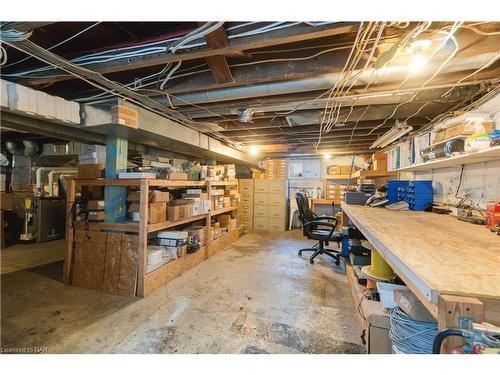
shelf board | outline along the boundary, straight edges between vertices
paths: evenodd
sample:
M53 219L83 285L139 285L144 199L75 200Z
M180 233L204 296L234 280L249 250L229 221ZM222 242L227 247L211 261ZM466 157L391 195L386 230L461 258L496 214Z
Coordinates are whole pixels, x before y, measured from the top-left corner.
M184 224L186 224L195 221L206 219L208 216L208 214L200 214L202 215L193 216L182 220L174 221L168 221L152 224L148 224L148 233L149 233L169 228Z
M164 187L179 187L202 186L206 186L208 181L200 181L178 180L156 179L107 179L101 178L96 180L88 179L75 179L76 185L83 186L140 186L142 181L148 181L149 186Z
M394 170L394 172L405 172L422 171L435 169L456 166L499 160L500 160L500 146L496 146L488 149L472 153L440 159L435 160Z
M79 221L75 221L74 224L77 229L81 229L83 230L88 229L94 231L107 230L111 230L123 232L133 232L137 233L139 229L139 225L138 222L131 221L127 221L122 223L115 223L93 222L89 222L87 223Z
M149 185L151 186L164 187L182 187L201 186L205 186L207 185L207 181L201 181L179 180L157 179L153 179L155 180L149 180Z
M234 181L210 181L212 186L238 186L238 181L236 180Z
M327 180L340 180L349 179L349 175L347 174L344 175L340 174L338 175L326 175L325 178Z
M397 176L397 172L395 171L384 171L364 170L359 170L353 173L353 178L358 178L362 177L364 178L369 177L367 178L386 177Z
M233 207L228 207L212 211L211 211L210 215L213 216L224 213L232 211L237 209L239 207L235 206Z

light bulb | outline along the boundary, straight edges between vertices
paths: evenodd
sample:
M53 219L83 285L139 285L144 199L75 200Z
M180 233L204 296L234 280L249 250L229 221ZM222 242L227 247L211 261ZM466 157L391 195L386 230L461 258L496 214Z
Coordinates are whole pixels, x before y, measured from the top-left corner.
M323 157L325 160L330 160L331 156L330 154L324 154Z
M410 71L414 73L421 71L426 64L427 63L427 59L425 57L422 53L416 53L412 55L409 65Z
M254 156L258 155L259 151L257 147L255 146L251 146L249 150L249 153L253 156Z

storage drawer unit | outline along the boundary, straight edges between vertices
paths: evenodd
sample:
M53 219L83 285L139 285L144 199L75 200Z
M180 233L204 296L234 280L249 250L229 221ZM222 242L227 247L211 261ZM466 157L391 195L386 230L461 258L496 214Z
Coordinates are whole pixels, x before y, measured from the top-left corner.
M269 230L269 218L267 217L254 217L254 229L261 230Z
M254 192L257 193L268 193L269 191L269 180L261 179L256 179L255 181L254 188Z
M269 213L269 206L267 205L255 205L254 208L254 216L257 217L268 217Z
M282 231L286 230L286 226L288 213L287 206L287 198L288 186L286 180L266 180L260 179L255 180L254 191L254 208L253 212L254 218L254 229L276 231Z
M239 179L239 188L241 201L239 207L239 217L241 224L247 225L248 230L253 230L254 202L254 179Z
M269 194L267 193L255 193L254 196L254 204L257 205L266 205L270 203L269 198Z

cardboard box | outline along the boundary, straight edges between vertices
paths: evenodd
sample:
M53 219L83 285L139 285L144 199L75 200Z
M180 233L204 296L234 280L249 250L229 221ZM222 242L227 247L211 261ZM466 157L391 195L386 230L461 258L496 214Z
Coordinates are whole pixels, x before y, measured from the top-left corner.
M183 245L178 247L177 248L177 258L180 258L186 255L187 253L187 245Z
M91 221L104 221L105 217L105 212L102 210L98 211L89 211L88 214L88 220Z
M148 210L148 223L153 224L163 222L167 220L167 202L157 202L155 203L149 203ZM132 219L136 222L140 215L137 215L137 213L140 213L140 203L132 203L127 211L130 213L136 213L136 215L132 215Z
M188 178L187 173L181 172L170 172L168 176L168 179L171 180L187 180Z
M220 228L220 222L215 222L211 224L211 227L216 229Z
M327 174L330 175L337 175L341 174L341 166L339 165L332 165L327 168Z
M198 198L203 201L207 201L208 199L208 193L202 193L194 194L186 193L182 193L182 199L189 199Z
M100 211L104 210L105 208L105 201L103 200L89 200L87 204L87 210Z
M392 344L389 337L390 323L388 314L383 311L380 302L368 300L364 300L361 306L363 314L366 318L366 327L365 327L367 336L366 343L366 349L369 354L392 354Z
M170 201L171 197L171 195L169 192L165 192L157 190L154 190L149 192L149 197L148 202L151 203L162 202L166 202ZM128 201L139 202L140 200L140 191L133 191L128 194L127 199Z
M169 203L167 213L167 219L171 221L175 221L182 220L189 217L193 216L193 203L188 200L174 200Z
M188 236L196 238L200 241L200 246L205 244L207 240L206 235L207 228L203 226L189 226L191 227L184 228L183 232L184 231L188 232Z
M219 224L220 222L220 226L223 227L230 227L231 225L231 216L229 215L218 215L216 219Z
M5 210L12 210L14 207L14 194L12 193L1 193L0 196L0 209Z
M446 139L448 139L456 136L465 135L470 135L476 132L476 126L472 124L468 123L461 123L446 129ZM493 129L493 122L483 122L482 124L485 132L490 133Z
M446 136L446 129L444 129L436 132L434 140L434 144L438 143L447 139Z
M105 168L104 164L86 164L84 165L79 165L78 168L78 178L81 179L97 179L103 177Z
M341 166L341 172L340 174L344 175L348 175L350 173L351 169L351 165L347 165L345 166ZM353 165L353 174L356 169Z

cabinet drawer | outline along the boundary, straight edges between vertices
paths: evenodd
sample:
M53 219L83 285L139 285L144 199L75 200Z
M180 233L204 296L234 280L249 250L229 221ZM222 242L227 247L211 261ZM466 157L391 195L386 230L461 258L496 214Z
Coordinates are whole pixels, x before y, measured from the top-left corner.
M285 206L285 202L286 202L284 194L269 194L269 204L275 206Z
M281 206L269 206L269 212L268 217L271 218L285 218L286 212L286 211L285 207Z
M240 206L241 209L244 210L248 210L253 211L253 204L252 204L248 202L242 202Z
M255 182L254 187L254 191L257 193L267 193L269 189L269 180L261 179L256 179Z
M269 194L265 193L255 193L254 196L254 204L257 205L265 205L269 204Z
M280 180L277 180L273 181L269 181L269 191L270 193L274 193L285 194L285 191L286 185L285 181Z
M239 182L241 190L253 191L254 187L254 180L252 179L240 179Z
M242 191L241 196L242 201L247 202L253 202L253 193L247 192L243 192Z
M269 230L269 219L266 217L255 217L254 220L254 229L263 230Z
M268 221L268 226L270 231L278 231L282 232L286 230L286 224L284 219L282 218L269 218Z
M248 225L251 225L253 222L253 216L249 215L244 215L240 216L241 223Z
M244 215L253 216L253 207L250 209L246 209L242 208L241 210L241 214Z
M257 217L267 217L269 213L269 206L265 205L255 205L254 208L254 216Z

